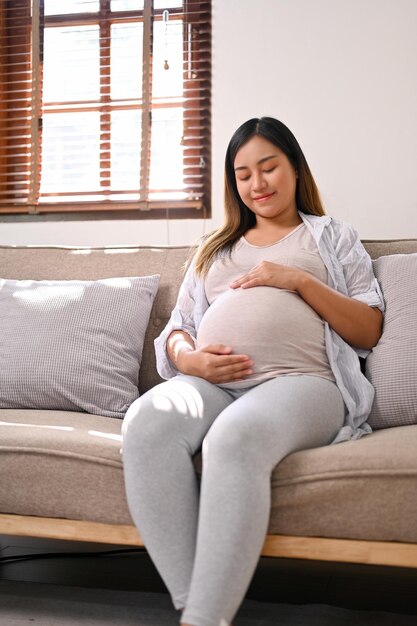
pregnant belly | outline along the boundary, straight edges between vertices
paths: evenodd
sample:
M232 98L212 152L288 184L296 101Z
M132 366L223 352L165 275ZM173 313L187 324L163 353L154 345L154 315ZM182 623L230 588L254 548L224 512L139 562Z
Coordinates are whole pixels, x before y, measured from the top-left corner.
M245 385L241 383L230 383L224 386L248 386L279 374L304 373L315 373L323 370L330 371L324 346L324 325L320 317L294 292L268 287L257 287L248 289L229 290L217 298L209 308L202 319L197 336L197 347L219 343L232 347L235 354L246 354L254 360L253 374L245 379Z

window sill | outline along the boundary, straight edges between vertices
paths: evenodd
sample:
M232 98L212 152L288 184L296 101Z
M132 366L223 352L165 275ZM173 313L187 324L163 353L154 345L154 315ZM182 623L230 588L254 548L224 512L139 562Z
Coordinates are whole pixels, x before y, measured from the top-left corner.
M72 221L102 221L123 220L127 221L150 220L197 219L206 219L211 217L211 212L204 208L199 209L181 208L170 209L133 210L79 211L63 212L33 213L0 213L0 222L6 223L11 222L15 223L22 222L49 222Z

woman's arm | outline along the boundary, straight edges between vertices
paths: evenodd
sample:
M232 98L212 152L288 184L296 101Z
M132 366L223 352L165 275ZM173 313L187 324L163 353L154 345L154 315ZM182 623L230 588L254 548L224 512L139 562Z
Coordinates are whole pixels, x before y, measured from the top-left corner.
M240 355L232 354L232 347L219 344L213 344L196 349L192 337L186 332L179 330L175 330L168 336L166 347L168 356L177 369L183 373L203 378L215 384L225 383L241 379L252 373L251 367L254 362L246 355Z
M354 298L342 294L328 286L309 273L294 267L263 261L231 285L232 288L248 288L263 285L285 289L297 292L347 343L358 348L369 349L376 345L381 335L383 317L381 312Z
M381 335L383 316L380 310L372 307L354 298L341 294L311 275L303 272L299 277L296 290L299 294L347 343L358 348L371 349L376 345Z

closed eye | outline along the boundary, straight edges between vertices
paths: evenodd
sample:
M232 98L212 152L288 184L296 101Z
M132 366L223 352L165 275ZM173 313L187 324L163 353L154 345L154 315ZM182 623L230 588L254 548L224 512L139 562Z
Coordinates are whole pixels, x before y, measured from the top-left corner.
M276 169L277 165L274 165L273 167L266 169L262 170L263 173L271 173ZM244 182L249 180L250 179L250 175L245 175L247 176L241 176L237 179L241 182Z

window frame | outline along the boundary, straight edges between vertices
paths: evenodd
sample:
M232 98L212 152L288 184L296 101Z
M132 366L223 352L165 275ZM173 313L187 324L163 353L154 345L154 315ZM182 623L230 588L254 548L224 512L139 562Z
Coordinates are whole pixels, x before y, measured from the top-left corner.
M43 46L42 37L33 37L31 50L29 24L32 20L29 0L6 0L0 15L0 30L5 28L5 12L12 4L26 10L19 41L26 54L26 65L30 64L31 55L35 54L41 62L32 68L32 85L38 83L40 88L30 90L30 108L35 112L30 121L30 133L32 137L37 137L38 141L31 141L34 148L24 154L22 167L31 172L27 201L0 203L0 217L50 217L54 214L70 219L87 218L184 219L204 219L211 216L211 19L207 24L209 35L203 43L206 48L203 67L204 79L193 80L188 77L183 94L188 93L184 108L184 135L189 134L185 139L189 144L188 165L183 164L184 182L193 181L200 164L204 162L204 172L198 180L202 185L202 196L183 200L150 200L142 193L138 201L99 201L50 203L39 201L42 134L42 108L41 103ZM151 129L147 132L152 112L157 106L152 101L152 54L147 58L144 53L142 103L142 155L147 154L149 158L141 159L140 188L143 189L144 181L149 182L150 150ZM182 16L184 23L184 34L189 29L201 27L199 10L202 6L207 16L207 6L211 14L211 3L207 1L185 0L182 8L169 9L170 16ZM42 16L42 0L37 0L34 5L40 7L39 21L40 32L50 24L69 25L97 21L97 14L75 14L59 16ZM153 10L153 0L145 0L143 16L148 26L143 38L144 52L152 49L153 23L162 19L164 9ZM109 107L110 97L109 62L110 48L106 47L105 56L100 48L100 97L107 96L106 106ZM137 21L137 12L129 11L118 12L116 16L110 17L110 0L100 0L100 7L108 10L99 14L100 28L107 28L129 14ZM200 102L204 103L204 119L205 137L196 139L196 129L201 128L201 122L187 122L195 113ZM109 131L109 110L101 113L101 141L106 140L106 135ZM190 53L200 62L199 42L190 37L188 43L194 50L186 50L184 41L183 55ZM100 149L100 177L110 161L110 151ZM0 157L7 155L8 144L0 139ZM100 186L105 189L110 184L105 177L100 179ZM10 81L5 63L0 68L0 76L5 74ZM4 99L7 88L0 89L0 104ZM193 147L198 140L201 144L199 151ZM188 12L193 17L186 22Z

